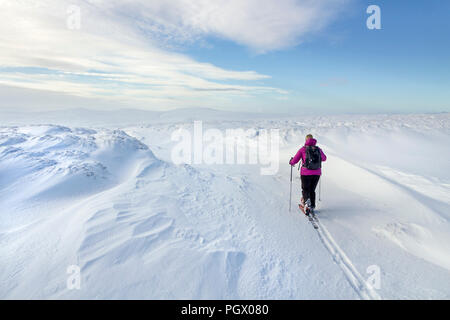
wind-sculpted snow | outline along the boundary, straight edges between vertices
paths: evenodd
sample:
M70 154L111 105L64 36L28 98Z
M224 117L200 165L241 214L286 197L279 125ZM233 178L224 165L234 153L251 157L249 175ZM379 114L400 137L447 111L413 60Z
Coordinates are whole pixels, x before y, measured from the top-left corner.
M75 198L88 195L110 188L123 180L144 152L150 152L146 146L119 130L94 130L51 126L4 127L0 129L0 174L2 178L0 182L0 196L3 215L0 226L14 224L15 219L8 219L20 208L25 209L33 207L38 203L52 205L52 201L62 201L66 198Z
M189 129L194 125L181 117L187 113L172 112L141 124L117 128L38 125L0 127L0 298L66 298L223 299L307 299L450 298L450 254L446 245L450 239L450 219L449 115L343 116L268 119L263 117L238 119L230 115L219 120L209 111L203 129L214 128L223 132L234 128L254 129L250 139L256 139L261 129L280 129L280 170L272 175L261 176L258 166L247 164L238 165L173 164L171 133L181 127ZM318 213L320 228L318 234L297 209L289 210L289 160L302 144L306 133L313 133L329 158L324 164ZM71 289L67 284L69 266L80 267L80 289ZM293 185L293 209L300 198L300 183L296 167ZM371 270L379 270L377 287L367 285Z

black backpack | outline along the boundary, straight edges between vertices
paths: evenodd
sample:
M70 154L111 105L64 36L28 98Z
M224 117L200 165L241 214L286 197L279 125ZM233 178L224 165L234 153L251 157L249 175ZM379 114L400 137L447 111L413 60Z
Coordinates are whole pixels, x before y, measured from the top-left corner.
M310 170L315 170L321 168L321 161L322 163L321 153L319 147L315 146L306 146L305 151L305 160L302 166Z

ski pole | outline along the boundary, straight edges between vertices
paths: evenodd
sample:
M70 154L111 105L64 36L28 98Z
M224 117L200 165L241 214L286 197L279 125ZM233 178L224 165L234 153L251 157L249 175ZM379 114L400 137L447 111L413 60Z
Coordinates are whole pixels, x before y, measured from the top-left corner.
M289 210L291 213L291 206L292 190L292 176L293 166L291 165L290 181L290 191L289 206ZM292 161L292 158L291 159Z
M322 180L320 177L319 184L319 201L321 201L321 180Z

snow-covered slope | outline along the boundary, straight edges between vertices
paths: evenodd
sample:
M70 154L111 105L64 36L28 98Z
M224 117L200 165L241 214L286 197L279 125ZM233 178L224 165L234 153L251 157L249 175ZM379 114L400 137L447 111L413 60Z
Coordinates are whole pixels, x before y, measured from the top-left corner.
M448 114L426 115L313 117L294 119L245 119L208 116L203 128L215 128L224 132L230 128L280 128L280 170L274 175L261 175L258 165L176 165L171 162L172 134L178 127L191 128L192 120L172 112L146 123L111 129L99 127L79 128L56 125L3 126L0 130L0 298L65 298L244 299L311 299L450 298L450 251L447 245L450 239L450 149L450 118ZM318 215L321 222L318 233L295 208L301 190L297 172L294 181L293 211L289 212L289 159L301 145L305 134L312 132L329 158L324 164ZM67 289L67 268L72 265L81 267L81 289ZM374 268L380 270L380 287L375 289L366 283Z

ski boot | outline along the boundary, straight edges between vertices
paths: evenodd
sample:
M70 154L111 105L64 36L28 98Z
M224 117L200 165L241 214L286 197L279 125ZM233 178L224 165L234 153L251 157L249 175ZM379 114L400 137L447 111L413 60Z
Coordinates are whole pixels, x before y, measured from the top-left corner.
M307 199L305 203L305 213L308 217L310 214L311 212L312 214L311 203L310 199Z

